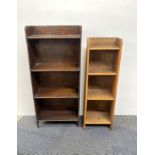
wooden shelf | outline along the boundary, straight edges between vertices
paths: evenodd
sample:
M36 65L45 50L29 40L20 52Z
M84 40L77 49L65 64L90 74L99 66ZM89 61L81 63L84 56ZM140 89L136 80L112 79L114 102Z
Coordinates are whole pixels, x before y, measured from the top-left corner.
M32 69L30 70L33 72L42 72L57 71L80 71L80 69L78 65L77 64L73 64L59 63L36 63Z
M79 96L77 90L73 88L59 87L52 88L50 87L39 87L38 91L37 92L34 97L37 98L79 98Z
M110 117L108 113L109 112L98 111L92 110L88 110L86 114L86 124L111 124Z
M88 91L88 98L86 99L91 100L114 100L113 95L112 97L112 92L110 90L104 89L97 87L95 87L89 86Z
M88 75L116 75L116 73L113 69L111 65L106 64L99 62L95 63L94 61L92 64L92 61L89 65L89 70Z
M40 111L39 116L39 120L50 121L78 121L78 118L76 112L72 110L51 110L44 108L43 107Z
M120 49L119 46L115 45L104 45L106 46L98 45L94 45L92 46L88 49L93 50L119 50Z
M70 35L68 34L64 35L66 34L61 35L63 34L59 35L53 34L46 35L48 34L33 34L29 36L27 36L27 39L80 39L81 36L78 34Z

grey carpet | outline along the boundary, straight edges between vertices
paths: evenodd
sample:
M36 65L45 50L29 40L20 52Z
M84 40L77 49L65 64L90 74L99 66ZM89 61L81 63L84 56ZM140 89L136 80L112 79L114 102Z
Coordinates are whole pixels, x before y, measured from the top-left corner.
M41 124L40 128L36 128L35 117L23 117L18 123L17 143L18 145L18 155L137 155L137 121L136 116L115 116L115 124L113 130L111 130L106 126L87 126L86 129L79 127L75 124L45 124Z

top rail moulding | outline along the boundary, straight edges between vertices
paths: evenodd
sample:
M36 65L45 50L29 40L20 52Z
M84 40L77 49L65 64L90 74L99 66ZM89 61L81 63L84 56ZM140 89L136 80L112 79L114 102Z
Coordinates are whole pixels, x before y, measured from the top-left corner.
M80 35L81 30L81 26L51 26L53 27L49 26L28 26L26 27L27 33L27 34L26 38L29 39L80 39L81 37L81 33Z
M109 38L111 37L107 38L94 38L92 37L88 39L89 49L90 50L118 50L120 49L119 42L117 42L121 39L117 38Z

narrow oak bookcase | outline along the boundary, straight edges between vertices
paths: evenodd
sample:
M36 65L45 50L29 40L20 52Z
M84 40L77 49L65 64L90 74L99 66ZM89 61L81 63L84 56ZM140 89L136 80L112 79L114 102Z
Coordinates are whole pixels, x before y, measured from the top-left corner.
M28 51L30 71L34 102L37 125L39 128L39 121L72 121L78 123L79 119L79 112L80 90L80 68L81 46L81 40L82 26L26 26L25 31Z
M122 48L122 40L118 38L99 38L91 37L93 38L88 38L87 45L87 52L86 73L85 93L84 120L84 128L88 125L110 125L110 128L112 128L114 119L114 113L116 97L117 88L119 73L120 63Z

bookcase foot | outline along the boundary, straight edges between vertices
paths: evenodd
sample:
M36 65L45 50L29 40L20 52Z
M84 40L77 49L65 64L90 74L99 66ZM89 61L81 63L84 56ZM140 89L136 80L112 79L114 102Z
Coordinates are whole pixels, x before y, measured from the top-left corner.
M113 124L110 125L110 130L114 129L113 128Z
M86 127L85 123L83 126L83 129L87 128Z
M37 119L37 128L39 128L39 121Z
M77 124L77 126L80 127L80 123L78 119Z

